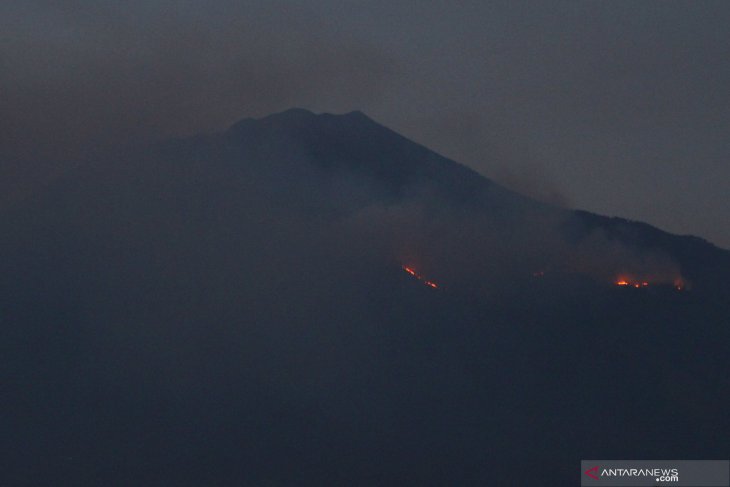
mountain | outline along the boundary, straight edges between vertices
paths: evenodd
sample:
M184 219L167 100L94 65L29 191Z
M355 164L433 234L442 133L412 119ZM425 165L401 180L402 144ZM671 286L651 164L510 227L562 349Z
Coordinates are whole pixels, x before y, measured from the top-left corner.
M358 112L332 116L296 109L260 119L244 119L221 133L174 140L88 161L41 192L0 213L0 341L3 345L3 444L8 466L2 482L8 485L523 485L564 485L575 482L580 458L727 458L730 432L727 347L730 321L730 253L695 237L673 236L645 224L549 206L521 196L385 128Z

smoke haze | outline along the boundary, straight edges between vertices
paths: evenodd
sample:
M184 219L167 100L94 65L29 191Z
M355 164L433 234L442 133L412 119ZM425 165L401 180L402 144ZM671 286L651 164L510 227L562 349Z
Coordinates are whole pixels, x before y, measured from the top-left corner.
M727 128L728 30L730 11L724 2L635 4L519 4L509 3L415 6L409 2L295 2L267 2L128 2L123 6L110 2L5 2L0 8L4 43L0 43L0 171L4 192L27 192L64 171L79 154L175 136L217 132L243 116L261 116L295 106L339 113L360 109L401 132L517 190L553 203L651 222L673 232L698 234L726 247L730 244L726 190Z

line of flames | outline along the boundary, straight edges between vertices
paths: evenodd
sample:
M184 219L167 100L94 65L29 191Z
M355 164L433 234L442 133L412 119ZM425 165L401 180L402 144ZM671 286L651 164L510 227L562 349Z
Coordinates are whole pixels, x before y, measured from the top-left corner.
M402 264L402 269L406 272L420 281L424 284L430 287L435 289L439 287L437 284L431 281L425 279L420 275L413 269L407 266L403 265Z
M645 281L634 281L624 278L619 278L615 283L617 286L626 287L642 288L647 287L651 284ZM674 279L673 285L676 290L680 291L684 290L685 286L684 281L680 278Z
M639 281L634 282L623 279L619 279L615 284L618 286L629 287L639 288L644 287L648 287L649 283L644 281L638 282Z
M641 280L635 280L625 277L621 277L614 281L615 285L620 287L635 288L639 289L648 287L652 284L650 282ZM682 278L678 278L674 280L673 285L676 290L681 291L685 289L685 283ZM540 278L545 276L545 271L538 271L533 273L533 276Z

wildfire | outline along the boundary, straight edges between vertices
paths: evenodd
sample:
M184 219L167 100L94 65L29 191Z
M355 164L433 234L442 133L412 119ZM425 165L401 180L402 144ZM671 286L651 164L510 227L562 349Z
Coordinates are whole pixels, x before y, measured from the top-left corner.
M649 283L645 281L634 281L622 278L615 282L616 286L629 287L640 288L649 286Z
M621 287L642 288L649 287L650 283L646 281L638 280L623 277L616 280L614 284ZM682 278L676 278L673 283L673 287L678 291L683 291L686 287L684 282Z
M402 269L409 274L417 279L423 283L423 284L435 289L439 287L437 284L431 281L425 279L413 269L407 266L403 265L402 264Z

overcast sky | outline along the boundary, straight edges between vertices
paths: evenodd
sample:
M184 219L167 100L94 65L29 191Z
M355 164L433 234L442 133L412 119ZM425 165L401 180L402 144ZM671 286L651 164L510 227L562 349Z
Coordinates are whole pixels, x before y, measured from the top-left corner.
M318 111L343 112L358 109L406 136L519 191L568 206L645 221L672 232L697 234L730 249L730 2L459 2L314 0L306 2L280 1L54 1L0 2L0 173L5 191L64 169L60 160L76 156L89 147L128 145L170 136L220 130L243 117L264 115L296 106Z

